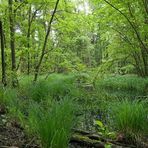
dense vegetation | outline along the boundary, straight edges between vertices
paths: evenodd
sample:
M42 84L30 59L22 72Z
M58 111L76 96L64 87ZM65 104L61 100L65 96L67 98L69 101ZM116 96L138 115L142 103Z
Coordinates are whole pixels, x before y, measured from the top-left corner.
M130 147L148 147L148 44L148 0L128 0L124 1L110 0L32 0L0 0L0 18L1 64L0 103L0 147L10 146L25 147L53 148L80 147L113 147L117 146ZM26 135L22 138L28 141L24 143L19 143L16 137L15 142L11 142L11 133L8 138L3 138L5 132L13 133L13 130L7 130L10 128L14 129L14 126Z

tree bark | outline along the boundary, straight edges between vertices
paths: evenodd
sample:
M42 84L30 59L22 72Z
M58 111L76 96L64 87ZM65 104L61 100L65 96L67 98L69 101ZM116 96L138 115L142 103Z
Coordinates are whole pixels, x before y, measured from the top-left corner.
M6 80L6 71L5 58L4 44L4 40L3 29L2 21L0 21L0 31L1 45L1 56L2 70L2 82L5 87L7 85Z

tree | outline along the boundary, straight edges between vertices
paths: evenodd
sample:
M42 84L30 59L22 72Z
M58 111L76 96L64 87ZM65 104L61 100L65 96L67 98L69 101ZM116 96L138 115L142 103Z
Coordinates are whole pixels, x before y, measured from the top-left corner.
M0 32L1 46L1 56L2 70L2 82L5 87L7 85L6 80L6 70L5 61L5 57L4 44L4 40L3 27L2 21L0 21Z
M147 39L148 41L147 35L144 35L144 39L140 34L140 31L137 23L138 23L135 18L135 14L133 12L131 7L132 3L128 2L127 4L127 8L129 11L130 17L129 17L120 10L115 6L111 3L106 0L104 0L104 1L117 11L126 19L134 33L138 42L139 42L139 47L141 50L141 55L143 62L142 60L143 64L143 70L141 73L138 69L138 74L139 72L141 76L148 76L148 61L147 63L148 56L148 52ZM143 8L146 10L146 14L147 13L147 9L148 9L146 6L145 8L145 2ZM145 20L145 16L143 22L147 22ZM138 6L141 6L139 1ZM133 21L132 22L132 17L135 20ZM140 67L139 68L140 70Z
M48 39L51 29L52 22L54 18L54 16L56 12L59 2L59 0L57 0L55 6L55 7L52 14L51 18L49 22L48 27L45 38L42 50L40 58L38 63L36 67L35 68L35 72L34 81L37 81L39 71L42 61L44 57L47 43Z
M16 64L15 49L15 35L14 16L13 6L13 2L12 0L8 0L9 8L9 15L10 29L10 41L11 55L11 60L12 68L11 66L12 70L12 83L13 87L15 87L19 84L18 83L16 72Z
M147 9L145 6L145 1L138 0L138 1L120 1L115 0L111 2L106 0L102 0L99 4L96 0L94 0L95 5L93 5L93 9L95 14L97 14L99 20L99 18L104 21L101 22L101 24L107 27L103 28L108 32L109 38L109 44L106 51L106 55L108 55L104 61L103 64L109 63L107 68L113 68L118 67L117 64L122 62L122 67L120 63L119 69L128 65L129 64L134 66L134 68L132 72L135 72L135 69L138 75L144 77L148 75L148 61L147 63L148 55L148 46L147 27L146 23ZM119 57L119 55L119 48L121 53ZM113 66L110 66L111 62ZM123 61L126 59L126 62ZM98 8L95 7L97 6ZM117 52L115 51L118 50Z

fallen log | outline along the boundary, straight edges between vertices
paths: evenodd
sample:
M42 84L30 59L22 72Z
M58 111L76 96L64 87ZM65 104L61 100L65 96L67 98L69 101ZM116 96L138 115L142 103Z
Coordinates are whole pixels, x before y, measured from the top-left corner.
M135 148L135 146L131 145L129 145L122 143L115 141L117 140L106 139L100 135L99 135L95 133L90 132L77 129L73 129L74 133L71 138L70 141L71 144L78 145L83 147L94 148L105 148L107 144L108 145L109 145L113 148Z
M71 144L75 143L81 146L91 147L98 148L105 148L105 144L98 140L93 140L86 136L83 136L79 134L75 134L71 137L70 142Z

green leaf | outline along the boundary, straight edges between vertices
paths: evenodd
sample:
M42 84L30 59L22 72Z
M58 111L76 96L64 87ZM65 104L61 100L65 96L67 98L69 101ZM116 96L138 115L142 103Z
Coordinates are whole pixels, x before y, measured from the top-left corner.
M111 144L105 144L105 148L111 148L112 147Z
M95 121L95 125L97 125L102 128L103 128L103 123L101 121L97 120Z

